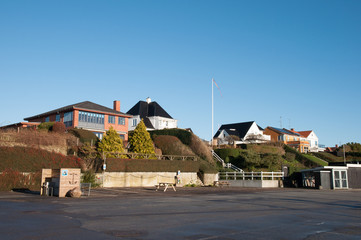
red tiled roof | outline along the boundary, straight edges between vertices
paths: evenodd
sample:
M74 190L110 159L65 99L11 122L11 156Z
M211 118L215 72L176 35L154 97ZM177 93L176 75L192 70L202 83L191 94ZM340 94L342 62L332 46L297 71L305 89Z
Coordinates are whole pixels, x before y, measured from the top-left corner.
M308 131L299 131L298 133L302 136L306 138L309 136L312 131L312 130Z

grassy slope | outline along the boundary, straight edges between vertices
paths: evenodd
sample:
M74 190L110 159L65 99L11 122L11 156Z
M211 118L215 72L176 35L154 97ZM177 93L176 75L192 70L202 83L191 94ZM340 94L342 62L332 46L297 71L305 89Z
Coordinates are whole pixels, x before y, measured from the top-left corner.
M307 158L311 161L315 163L320 166L328 166L328 162L312 155L307 154L303 154L303 156Z

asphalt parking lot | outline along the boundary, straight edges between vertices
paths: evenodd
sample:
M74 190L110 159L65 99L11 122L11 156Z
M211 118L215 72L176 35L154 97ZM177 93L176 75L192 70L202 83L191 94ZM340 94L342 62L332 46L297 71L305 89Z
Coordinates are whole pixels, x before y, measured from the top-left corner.
M157 191L153 188L132 188L100 189L92 190L90 196L77 199L67 198L45 197L27 193L7 192L0 192L0 239L187 239L191 240L202 239L346 239L361 239L361 190L324 191L301 189L262 189L201 187L203 188L178 188L175 193L171 188L167 192Z

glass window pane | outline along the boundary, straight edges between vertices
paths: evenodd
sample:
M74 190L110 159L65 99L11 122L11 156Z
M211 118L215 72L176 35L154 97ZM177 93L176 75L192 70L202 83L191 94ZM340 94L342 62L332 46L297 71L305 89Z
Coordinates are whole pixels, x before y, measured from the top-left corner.
M342 180L342 186L343 188L347 188L347 180Z

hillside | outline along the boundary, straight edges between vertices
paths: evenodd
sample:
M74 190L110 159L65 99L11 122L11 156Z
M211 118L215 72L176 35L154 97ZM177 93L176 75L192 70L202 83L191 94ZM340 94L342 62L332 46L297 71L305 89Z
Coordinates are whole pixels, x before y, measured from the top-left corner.
M36 148L22 147L17 146L13 147L0 147L0 173L0 190L9 190L15 188L28 188L34 190L40 190L40 180L42 168L48 168L57 169L66 167L71 168L83 168L84 164L82 159L72 156L65 156L61 154L47 151L42 149ZM29 173L25 175L21 174L22 172Z
M0 146L7 147L27 147L41 149L51 152L61 153L66 156L72 147L77 145L77 138L70 134L64 133L60 133L50 132L43 130L38 131L30 129L28 130L26 129L19 132L13 131L0 131Z
M302 154L292 148L282 144L274 143L269 143L265 144L252 144L242 145L242 148L215 149L216 153L227 163L229 162L246 171L281 171L283 166L288 166L290 173L296 172L302 169L310 168L327 165L327 162L314 156L307 154Z

